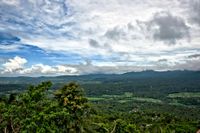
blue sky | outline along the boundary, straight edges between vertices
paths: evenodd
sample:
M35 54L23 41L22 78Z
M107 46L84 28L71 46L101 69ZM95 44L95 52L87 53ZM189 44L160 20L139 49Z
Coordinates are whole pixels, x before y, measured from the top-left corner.
M146 0L53 0L0 0L0 76L20 76L63 75L74 75L94 73L122 73L132 71L141 71L150 69L159 71L174 70L200 70L200 0L156 0L152 1Z

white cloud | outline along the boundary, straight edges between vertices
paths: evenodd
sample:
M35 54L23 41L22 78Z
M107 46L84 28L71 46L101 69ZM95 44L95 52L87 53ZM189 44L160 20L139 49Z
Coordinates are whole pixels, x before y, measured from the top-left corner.
M6 63L2 64L3 70L1 70L1 74L7 75L29 75L33 76L48 75L65 75L78 74L78 70L76 68L68 66L63 65L59 65L53 66L41 64L35 64L30 67L25 66L25 65L28 61L24 58L17 56L12 59L8 59L8 61Z
M18 56L14 57L13 59L9 59L7 62L2 65L4 68L4 69L2 73L12 73L16 71L18 71L22 69L23 69L25 63L26 65L27 61L25 58L22 58Z
M175 56L169 56L171 55L166 56L149 58L145 57L141 59L137 58L137 56L128 56L125 58L131 58L132 62L130 61L125 62L123 58L115 61L116 62L106 61L101 61L91 62L90 60L86 60L86 62L81 64L75 64L73 65L69 64L57 65L53 66L42 64L35 64L29 67L24 65L28 62L25 58L22 58L17 56L12 59L9 59L6 63L2 65L5 68L1 72L2 75L7 76L17 75L17 76L21 75L22 76L45 76L66 75L77 75L81 74L102 73L123 73L127 72L136 71L150 70L150 69L159 71L168 70L180 70L178 69L185 70L183 69L190 70L200 70L200 62L199 60L200 56L195 54L191 54L186 52L187 53L176 53Z
M29 68L24 68L24 69L19 71L20 74L25 75L31 74L35 76L44 75L69 75L76 74L78 73L77 69L72 67L61 65L56 66L52 66L41 64L37 64L33 65Z
M178 64L183 63L183 61L188 54L197 54L200 50L194 50L200 48L199 40L200 40L199 32L200 30L192 25L189 20L192 18L185 15L187 10L180 5L182 0L172 0L168 1L164 0L155 0L151 1L147 0L85 0L81 2L78 0L15 0L8 1L4 0L0 5L1 21L0 19L0 25L1 29L8 30L20 38L22 43L33 45L46 50L47 51L55 51L58 53L64 53L77 54L84 59L93 59L93 57L99 57L103 60L94 59L94 63L87 72L85 72L88 66L86 68L80 65L73 66L69 64L63 65L50 66L42 63L40 64L35 64L27 68L23 68L24 66L17 72L23 74L41 73L42 74L52 74L56 73L61 74L88 73L89 71L94 72L115 70L115 72L120 71L139 70L146 69L145 65L151 69L157 69L157 65L156 61L164 58L169 66L162 67L162 69L171 69L178 61ZM159 29L155 29L150 34L151 38L145 35L150 31L145 30L140 22L148 22L154 19L158 20L153 25L160 25ZM158 40L170 40L172 33L181 34L171 40L171 41L177 45L166 45L166 41L156 41L151 37L156 33ZM182 30L188 26L190 29L191 39L189 43L187 40L188 36L183 33L188 33L188 30ZM160 12L170 12L171 15L163 16L161 13L161 16L155 17L155 14ZM15 47L10 47L0 46L0 49L12 50ZM177 28L177 23L183 23L183 28ZM166 26L164 22L168 20L170 25ZM166 30L172 28L168 34ZM190 2L190 0L183 0L186 1ZM14 72L16 70L10 70Z
M19 45L18 45L12 44L14 45L0 45L0 50L3 51L8 52L12 51L16 51L19 50Z
M77 69L72 67L60 65L56 66L57 71L60 73L66 73L67 72L73 74L77 73L79 71Z
M10 5L14 5L15 6L19 5L19 0L2 0L3 3Z
M124 52L135 55L135 51L148 51L152 53L152 48L155 52L160 51L173 50L174 46L163 46L164 42L156 42L150 38L146 37L146 31L140 27L140 25L136 22L141 21L145 22L152 20L154 16L157 12L165 11L169 11L175 16L183 18L184 20L187 18L182 15L183 10L180 6L177 0L170 1L160 0L156 0L152 2L145 0L112 0L106 1L90 0L86 0L82 2L71 0L69 0L64 2L69 8L69 15L61 13L59 15L57 11L51 14L49 11L46 15L51 18L43 20L44 25L44 29L41 29L42 34L52 32L51 34L45 35L40 36L32 38L22 38L22 42L38 46L47 50L51 50L75 53L85 57L89 58L96 55L103 56L112 56L115 54L119 54L119 52ZM186 41L188 36L184 36L179 38L178 47L188 45L188 47L194 47L194 40L197 40L198 36L192 36L191 40L190 44ZM98 47L94 47L87 39L92 39L98 42ZM56 27L57 26L58 28L51 28L45 25L46 20ZM68 33L74 37L69 39L67 35L63 35L63 33ZM42 11L47 12L48 10L42 6ZM191 34L193 35L195 29L191 29ZM65 25L65 23L69 23L69 21L73 25ZM171 25L175 25L177 24L170 21ZM48 37L52 34L57 37ZM59 17L54 18L54 13ZM55 10L61 10L61 9L56 7ZM45 31L47 27L49 32ZM48 7L48 4L43 4ZM63 2L60 2L61 5ZM61 26L63 28L59 28Z

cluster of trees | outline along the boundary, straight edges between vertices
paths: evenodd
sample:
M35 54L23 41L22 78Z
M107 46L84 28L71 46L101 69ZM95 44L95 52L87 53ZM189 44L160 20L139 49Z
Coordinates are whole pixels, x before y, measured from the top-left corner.
M103 131L100 133L194 133L198 130L200 122L196 121L193 121L175 117L171 115L167 114L161 114L153 112L153 113L142 112L132 113L112 112L109 113L96 116L96 120L93 121L98 122L102 122L97 124L102 126L98 129L102 129L98 131Z
M10 98L1 98L0 105L0 132L8 133L29 132L38 132L42 133L51 132L58 132L60 133L65 132L69 132L76 133L83 132L87 129L84 124L87 120L88 115L90 111L90 109L87 103L87 99L83 97L82 90L78 85L74 83L70 83L64 86L60 89L55 92L54 96L48 95L48 90L52 84L51 82L44 82L36 86L30 86L27 91L16 95L13 94L8 97Z
M180 92L200 92L200 79L179 79L175 78L175 79L155 78L144 78L140 79L127 79L115 81L108 81L100 83L85 83L81 85L85 88L85 90L87 95L92 96L100 96L104 94L113 95L120 95L125 93L126 92L131 92L138 96L146 97L150 97L157 98L165 100L168 95L168 94Z
M123 108L127 109L126 104L121 105L114 102L105 101L94 103L90 102L85 98L83 94L83 90L78 84L74 83L70 83L58 89L52 94L47 91L51 88L52 84L51 82L43 82L36 86L31 86L25 91L18 94L12 94L8 97L0 97L0 132L5 133L17 133L21 132L25 133L29 132L30 133L44 133L48 132L53 133L138 133L142 132L165 133L171 132L184 133L188 133L197 131L200 121L185 119L178 118L171 115L156 113L157 112L152 113L141 111L134 111L132 106L132 112L126 112L119 108Z

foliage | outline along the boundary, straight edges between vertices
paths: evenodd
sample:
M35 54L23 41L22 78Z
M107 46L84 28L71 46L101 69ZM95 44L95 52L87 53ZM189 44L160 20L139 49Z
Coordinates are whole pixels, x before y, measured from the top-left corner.
M53 133L141 133L145 132L150 133L170 133L174 132L179 133L184 133L196 132L200 126L199 109L197 109L195 99L186 99L182 98L171 99L180 102L184 102L187 100L188 104L192 102L196 106L177 106L165 103L166 101L156 96L155 98L147 97L140 97L131 92L123 90L118 94L111 95L105 94L94 96L89 98L90 102L84 97L82 88L77 83L69 83L53 92L51 82L43 82L36 86L31 86L25 91L17 94L13 93L9 95L0 97L0 132L5 133L20 133L18 132L27 133L44 133L48 132ZM104 88L112 91L116 89L114 85L106 86L107 83L104 84ZM128 83L127 87L132 85ZM125 84L120 87L124 88ZM117 83L115 84L119 85L122 83ZM111 87L110 90L106 87Z
M50 132L79 132L83 132L84 128L82 123L83 119L87 118L89 110L89 106L87 104L87 100L82 95L78 85L74 83L70 83L57 91L62 93L57 93L54 98L49 97L47 94L48 89L51 87L52 83L50 82L44 82L36 86L30 86L27 91L18 95L12 95L7 99L1 101L0 106L0 132L15 132L13 133L21 132L39 132L43 133Z

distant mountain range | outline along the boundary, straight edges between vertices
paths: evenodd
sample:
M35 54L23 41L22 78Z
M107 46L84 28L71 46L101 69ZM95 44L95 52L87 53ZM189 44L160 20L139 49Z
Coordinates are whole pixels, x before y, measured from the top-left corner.
M136 72L130 72L122 74L98 74L78 75L71 76L66 75L50 77L43 76L39 77L27 77L23 76L17 77L0 77L0 84L36 84L40 82L49 80L55 83L60 83L72 81L81 82L97 81L102 82L110 82L123 81L127 81L137 79L163 79L190 79L190 80L194 79L200 81L200 71L185 71L187 70L181 71L165 71L161 72L157 71L149 70L148 71Z

